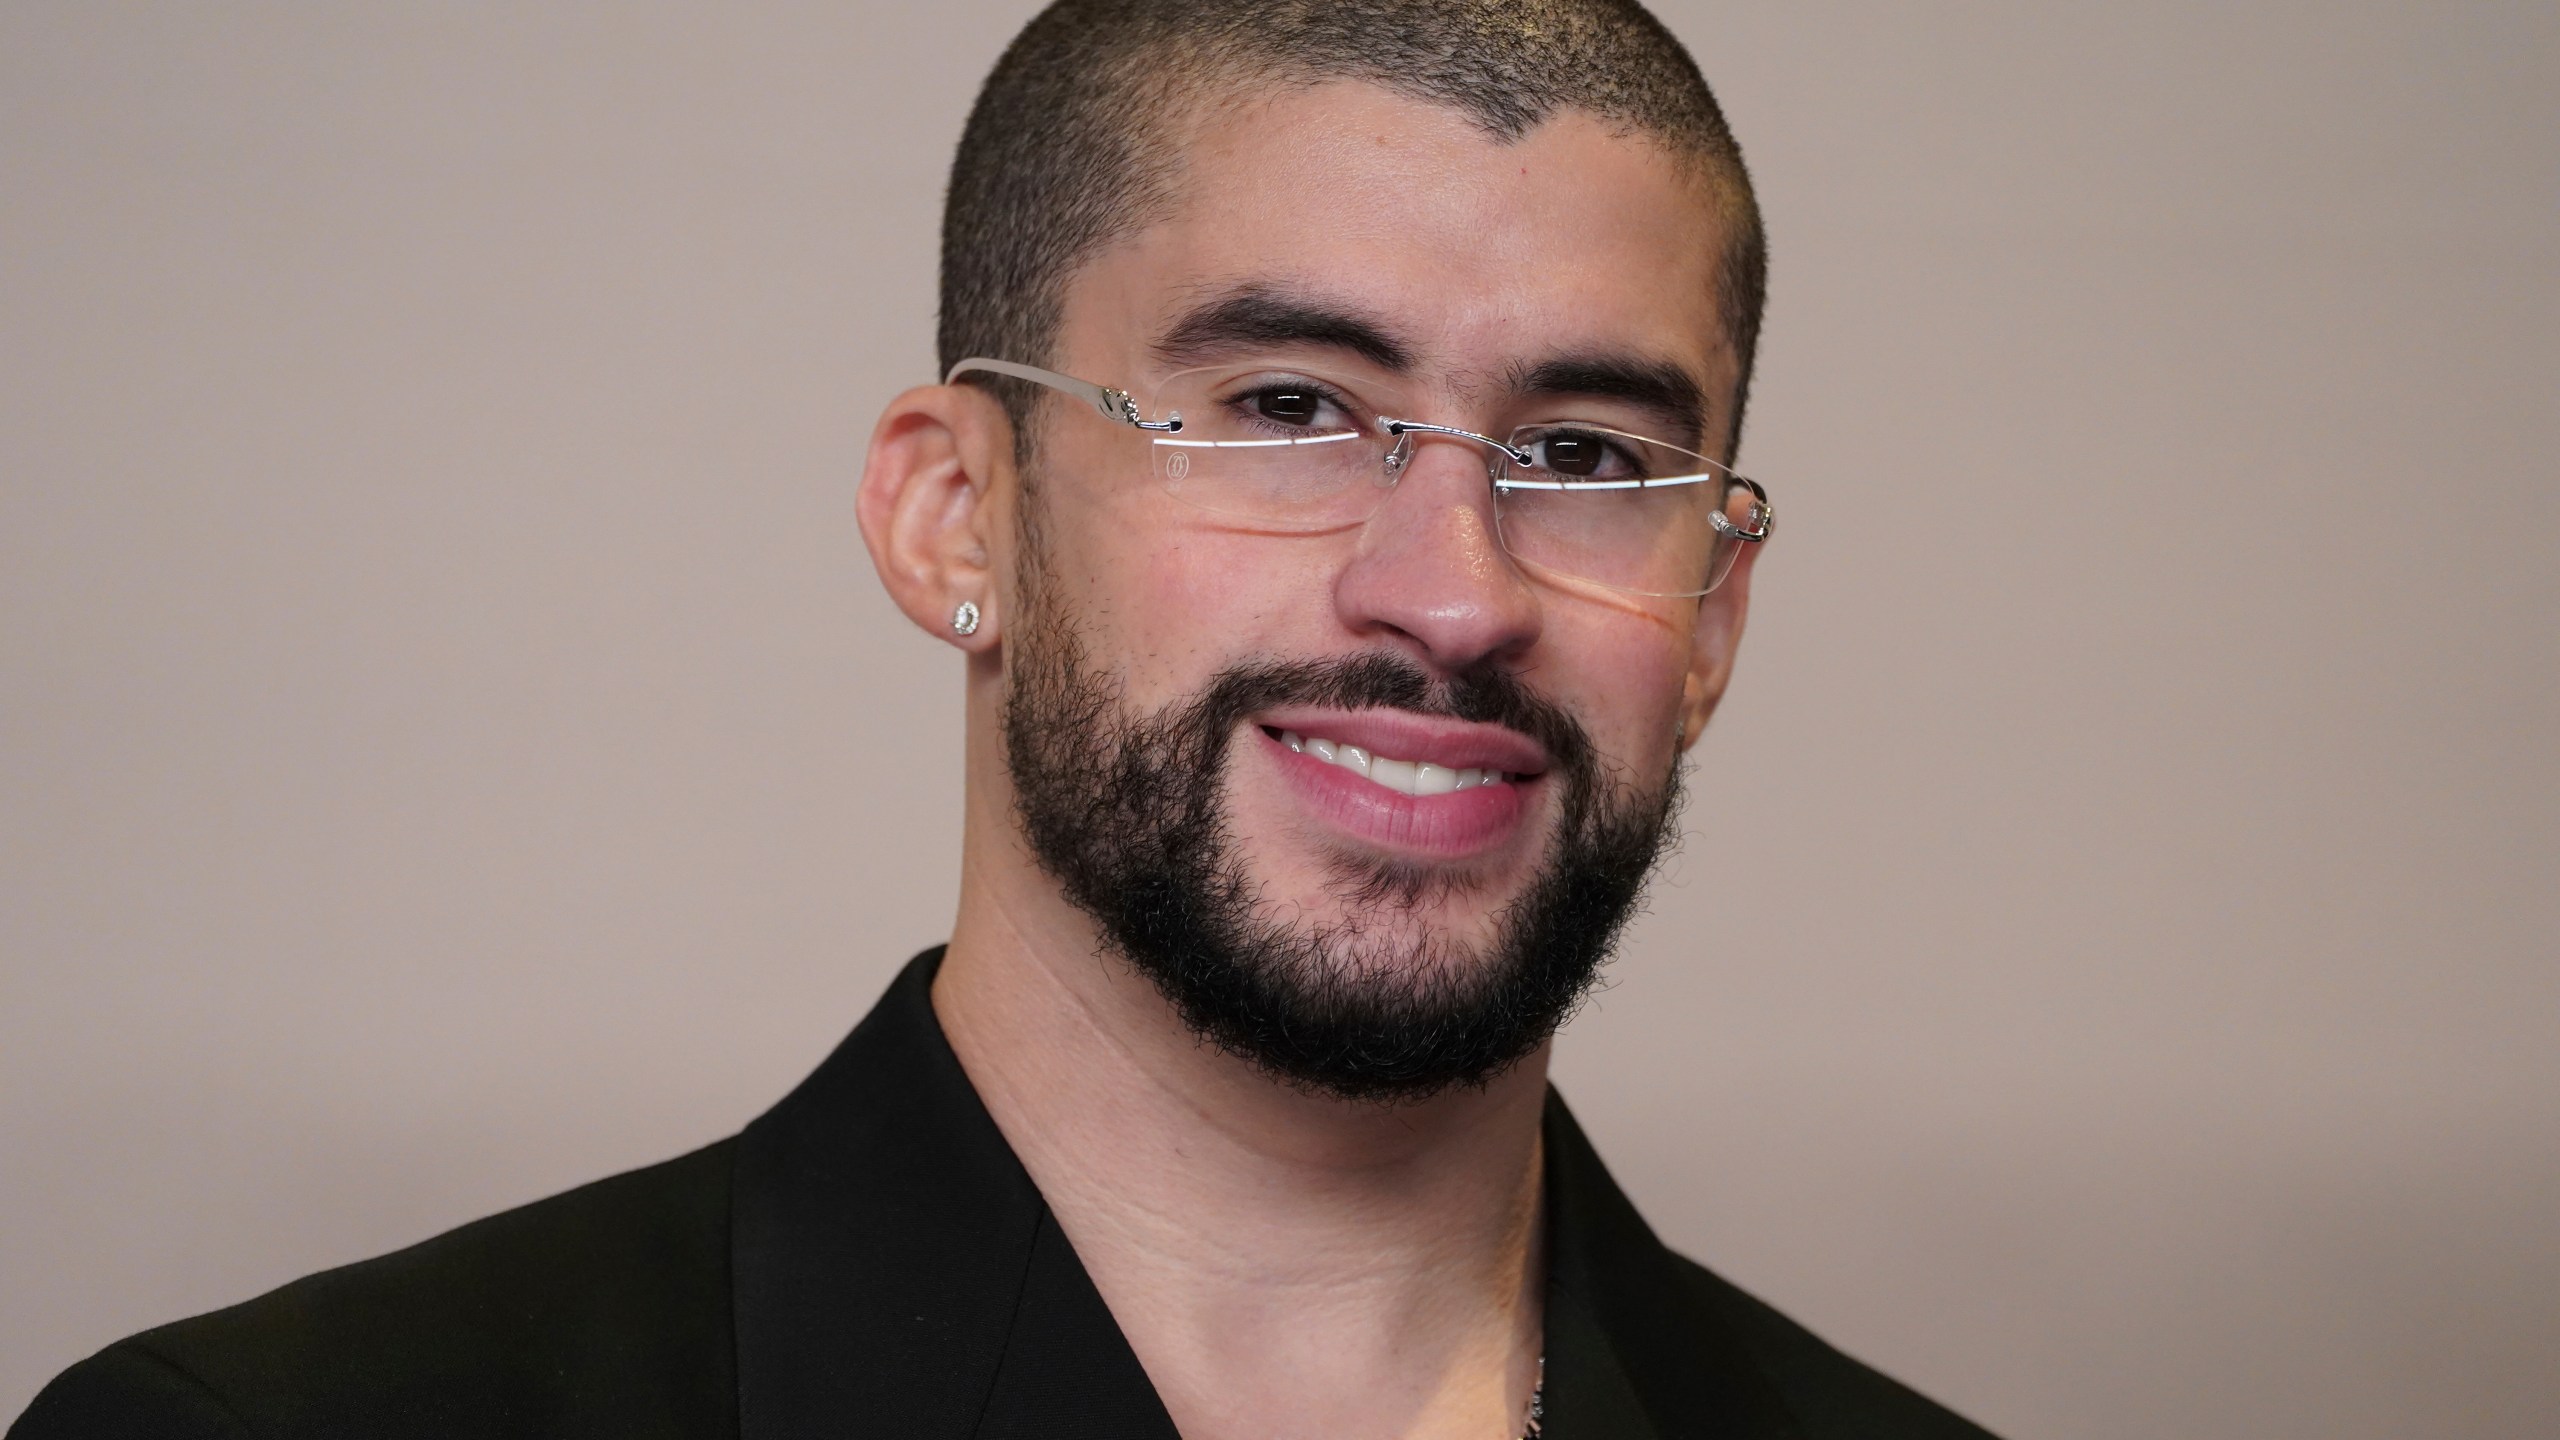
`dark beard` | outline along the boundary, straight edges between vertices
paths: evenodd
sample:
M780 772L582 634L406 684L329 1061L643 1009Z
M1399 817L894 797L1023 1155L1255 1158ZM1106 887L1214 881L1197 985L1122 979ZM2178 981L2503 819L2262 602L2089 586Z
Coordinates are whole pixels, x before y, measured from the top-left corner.
M1017 607L1003 732L1018 814L1032 853L1072 902L1099 922L1107 943L1150 979L1199 1037L1303 1090L1356 1099L1413 1099L1489 1081L1545 1043L1589 991L1670 835L1680 793L1677 769L1648 791L1605 775L1585 730L1568 714L1490 667L1441 684L1404 657L1382 652L1333 660L1243 663L1219 674L1198 696L1146 716L1124 713L1117 684L1089 668L1075 627L1052 600ZM1246 718L1280 704L1393 708L1511 726L1545 745L1561 817L1542 873L1498 915L1495 938L1480 949L1439 935L1378 936L1367 921L1400 917L1467 880L1439 867L1340 861L1333 888L1350 913L1329 925L1289 927L1256 913L1257 886L1233 847L1224 803L1227 748Z

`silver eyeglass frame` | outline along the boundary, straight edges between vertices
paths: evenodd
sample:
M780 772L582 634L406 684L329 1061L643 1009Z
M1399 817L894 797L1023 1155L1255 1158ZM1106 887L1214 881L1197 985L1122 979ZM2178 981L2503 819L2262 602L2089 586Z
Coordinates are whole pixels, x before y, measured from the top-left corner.
M991 373L1038 384L1081 400L1106 419L1143 431L1161 434L1180 433L1184 424L1178 411L1157 420L1146 420L1129 391L1095 384L1051 370L985 357L971 357L955 363L943 380L948 385L971 373ZM1507 442L1460 428L1381 416L1379 425L1401 442L1387 457L1389 476L1397 475L1409 459L1410 436L1424 434L1463 440L1486 446L1511 464L1532 467L1535 459ZM1767 540L1774 529L1774 508L1761 484L1709 460L1720 472L1751 491L1758 522L1752 529L1736 525L1719 510L1709 513L1709 524L1734 540L1757 543ZM1497 488L1562 488L1511 480L1505 474L1490 475ZM1648 482L1640 481L1599 482L1592 488L1644 488ZM1708 478L1702 475L1651 482L1655 484L1695 484Z
M1095 384L1049 370L991 358L975 357L958 361L945 376L944 384L956 383L964 374L979 372L1001 375L1042 385L1080 399L1105 418L1144 431L1159 433L1179 433L1183 427L1178 413L1156 422L1144 419L1132 396L1125 390Z
M1505 463L1527 467L1535 466L1534 458L1506 441L1460 428L1380 416L1381 428L1401 442L1388 453L1385 461L1390 477L1398 475L1410 461L1410 435L1427 434L1473 442L1495 451ZM1703 475L1631 480L1571 482L1518 480L1503 469L1494 468L1489 477L1497 490L1560 490L1568 488L1605 490L1657 488L1704 483L1710 477ZM1710 511L1707 520L1716 531L1737 540L1758 543L1770 537L1775 512L1765 490L1755 481L1718 464L1717 469L1728 479L1750 491L1759 521L1751 530L1734 524L1721 510Z

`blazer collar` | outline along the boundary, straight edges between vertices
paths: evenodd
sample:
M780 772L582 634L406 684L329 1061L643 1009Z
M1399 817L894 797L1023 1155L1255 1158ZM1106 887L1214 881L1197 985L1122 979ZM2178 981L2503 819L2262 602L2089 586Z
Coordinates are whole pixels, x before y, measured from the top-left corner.
M1547 1295L1548 1431L1560 1440L1580 1440L1593 1434L1651 1440L1798 1440L1801 1431L1751 1351L1690 1278L1690 1265L1664 1246L1613 1180L1557 1092L1549 1088L1544 1119L1549 1270Z
M930 992L940 948L912 960L877 1006L807 1081L744 1131L737 1150L731 1227L741 1440L798 1440L873 1435L928 1440L1024 1435L1179 1440L1161 1401L1046 1205L979 1100L932 1015ZM1694 1296L1671 1257L1618 1190L1561 1102L1551 1091L1545 1122L1549 1227L1548 1432L1564 1440L1672 1440L1704 1434L1777 1440L1795 1433L1741 1345Z

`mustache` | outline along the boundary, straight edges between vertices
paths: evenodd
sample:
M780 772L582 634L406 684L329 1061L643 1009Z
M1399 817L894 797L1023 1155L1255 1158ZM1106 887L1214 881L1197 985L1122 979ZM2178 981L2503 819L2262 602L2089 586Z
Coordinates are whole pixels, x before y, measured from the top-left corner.
M1564 708L1534 692L1512 673L1485 664L1446 678L1435 678L1420 665L1398 654L1376 652L1328 659L1245 661L1221 671L1187 708L1185 728L1195 734L1225 736L1249 715L1285 704L1347 709L1382 708L1503 726L1539 742L1555 768L1570 775L1589 775L1594 765L1594 745L1584 727Z

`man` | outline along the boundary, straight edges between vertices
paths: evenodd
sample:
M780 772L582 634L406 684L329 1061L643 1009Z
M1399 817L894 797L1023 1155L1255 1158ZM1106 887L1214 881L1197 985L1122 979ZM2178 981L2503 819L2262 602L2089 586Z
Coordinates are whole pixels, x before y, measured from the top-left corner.
M1690 59L1649 16L1623 0L1342 0L1197 6L1177 0L1061 0L1014 41L977 103L952 177L943 262L942 383L898 396L878 425L860 495L863 535L898 607L966 657L969 753L962 898L949 946L921 957L813 1078L737 1138L115 1346L58 1379L12 1433L74 1435L1404 1436L1954 1436L1980 1433L1659 1246L1544 1082L1550 1037L1590 984L1673 823L1679 765L1726 688L1772 506L1731 470L1762 295L1760 224L1739 153Z

